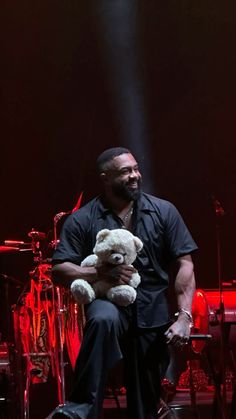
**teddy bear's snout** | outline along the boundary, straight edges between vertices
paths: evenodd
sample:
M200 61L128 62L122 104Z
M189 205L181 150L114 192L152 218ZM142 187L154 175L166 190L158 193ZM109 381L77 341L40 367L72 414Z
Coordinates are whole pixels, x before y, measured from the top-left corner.
M111 263L116 264L120 264L124 263L124 256L122 254L114 253L110 256L109 261Z

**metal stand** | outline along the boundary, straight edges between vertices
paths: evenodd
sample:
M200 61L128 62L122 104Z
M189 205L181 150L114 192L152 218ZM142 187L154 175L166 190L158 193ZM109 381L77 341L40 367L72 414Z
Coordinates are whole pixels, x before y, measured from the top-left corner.
M65 404L65 366L63 350L63 344L62 329L64 310L60 305L60 292L57 288L58 306L56 316L56 323L58 336L57 337L57 347L55 351L51 352L31 352L23 353L22 355L26 360L26 377L25 384L23 392L23 419L30 419L30 411L29 407L30 403L30 389L32 381L32 378L38 374L38 371L33 369L30 370L29 366L30 364L30 360L35 357L39 358L50 357L51 359L54 358L55 364L60 368L56 368L56 375L58 394L58 401L60 405Z
M196 401L196 390L193 378L192 354L192 352L191 344L188 345L188 346L189 367L189 390L192 410L194 419L200 419L199 413ZM190 337L190 343L195 340L209 340L213 337L209 334L191 334Z
M22 294L18 300L15 309L15 334L17 358L18 358L17 362L20 370L21 370L21 377L18 377L19 385L21 392L21 419L30 419L30 389L33 377L35 377L40 373L40 369L30 367L31 362L35 358L41 359L47 357L52 360L54 367L54 372L57 380L58 398L59 404L65 404L65 379L64 368L65 366L63 352L63 318L65 309L62 305L59 288L56 288L55 315L55 324L51 327L55 327L56 341L56 345L52 347L50 346L46 352L38 351L36 346L33 350L23 352L20 333L20 312L17 311L22 303ZM43 234L33 230L28 234L32 241L32 250L34 255L35 269L30 273L31 281L36 284L40 284L41 278L41 269L44 265L40 248L40 240L44 238ZM46 292L53 289L53 285L49 279L47 281L43 280L42 291L36 291L40 293L38 298L41 302L41 292ZM46 297L54 299L54 294L51 290L50 295ZM24 358L25 360L25 370L22 366ZM24 289L23 294L26 294L26 289ZM46 282L50 282L49 286ZM54 310L52 305L52 310ZM25 376L23 380L23 375Z
M58 306L57 313L58 338L59 342L58 347L59 361L59 365L60 369L58 373L59 374L58 379L58 396L59 402L61 405L65 404L65 371L64 352L63 343L62 332L63 316L66 310L64 307L62 307L60 296L60 290L58 286L56 289Z
M231 406L230 413L230 419L235 419L236 415L236 379L235 381L233 391Z
M7 405L9 397L9 387L10 367L10 363L8 351L8 346L6 342L2 343L0 341L0 419L4 419L7 418Z
M56 379L57 380L58 400L59 404L61 405L65 404L65 370L64 353L63 330L64 314L66 310L62 303L59 286L55 288L56 294L56 312L55 318L56 336L57 344L55 349L51 352L33 353L29 352L22 354L26 359L26 379L24 391L24 398L23 419L29 419L29 399L30 385L32 381L32 376L37 375L37 371L31 371L29 368L30 359L35 356L39 357L43 357L47 356L51 358L54 358ZM39 233L33 229L28 235L31 239L32 243L31 244L32 250L34 254L34 261L38 267L43 263L42 256L40 249L40 240L45 239L45 233ZM66 215L68 215L71 211L67 212L61 212L55 215L54 220L54 233L53 246L55 250L58 244L57 231L57 224L59 220Z
M221 369L218 375L214 371L215 380L215 384L216 392L213 407L219 404L220 411L223 419L227 417L227 402L226 379L226 359L227 339L225 327L225 309L223 293L222 286L222 277L221 254L221 246L220 229L221 225L220 220L225 215L225 211L219 201L213 196L213 200L215 212L216 224L216 235L217 257L217 264L218 284L220 300L218 309L216 312L219 318L220 330L220 365ZM215 419L215 413L213 413L214 417Z
M14 290L21 287L22 283L16 279L5 274L0 274L2 296L1 301L3 318L1 318L2 322L0 326L4 327L0 333L0 419L5 418L5 419L11 416L16 408L17 401L16 396L17 389L15 383L15 346L13 342L14 341L13 326L11 323L11 290L10 285L14 286Z

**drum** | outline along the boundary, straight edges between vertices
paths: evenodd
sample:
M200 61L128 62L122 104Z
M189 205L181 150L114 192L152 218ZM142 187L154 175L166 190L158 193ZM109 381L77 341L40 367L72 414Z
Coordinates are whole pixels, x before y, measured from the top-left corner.
M232 323L230 324L236 323L236 290L224 290L222 293L223 300L225 309L225 322L228 323ZM209 311L209 323L210 325L214 325L217 320L217 313L220 306L221 299L219 290L215 289L206 289L204 292L208 303Z
M194 326L193 324L194 333L203 334L207 334L209 330L209 311L208 302L204 291L200 289L197 289L194 294L192 305L192 312L193 320ZM192 348L195 353L201 353L205 345L205 341L203 340L193 340L192 343Z
M74 367L77 356L79 351L82 338L84 321L83 307L78 307L74 301L69 290L53 286L51 278L51 266L48 264L39 264L31 274L30 286L30 290L23 295L14 310L14 321L15 337L19 352L27 359L26 367L31 377L32 383L47 382L50 367L51 367L53 376L57 376L60 368L60 353L65 343L72 367Z
M221 324L220 326L221 319L219 313L221 298L220 293L218 289L207 289L205 290L197 289L194 294L192 306L192 312L194 324L194 333L206 334L208 333L212 335L212 339L210 345L216 347L220 345L221 331ZM236 349L236 290L224 290L222 293L225 311L224 327L226 343L234 352ZM205 341L193 341L192 344L193 350L197 353L201 352L205 345Z
M69 289L60 288L56 287L57 295L57 304L61 311L63 320L62 325L62 342L66 347L72 368L74 369L76 360L80 349L81 343L83 336L83 330L85 323L84 307L76 303Z
M227 291L223 291L222 295L225 309L225 320L222 325L219 311L221 299L219 290L213 289L207 290L197 289L194 295L192 304L193 326L193 333L205 335L209 333L212 337L206 344L206 340L192 340L192 350L196 354L195 358L191 352L191 357L187 359L188 367L180 376L178 384L179 388L185 388L190 386L190 360L191 362L192 376L193 384L198 391L205 391L212 375L212 369L219 372L222 365L222 356L224 356L226 369L225 374L227 389L232 390L233 375L236 351L236 290ZM205 357L199 356L205 347ZM222 332L223 334L224 351L222 354Z
M42 383L47 381L50 365L52 365L53 373L55 370L55 361L53 356L56 346L56 339L55 316L56 311L53 285L50 278L47 273L49 266L40 266L33 272L31 272L30 291L22 295L14 309L13 313L14 321L15 339L18 352L26 359L26 368L31 377L32 383Z
M225 317L223 325L224 338L224 342L227 348L233 352L236 356L236 290L224 290L222 293L225 311ZM208 289L204 291L208 306L209 333L212 335L211 347L214 349L218 349L220 345L221 335L222 332L221 327L221 319L219 315L219 311L221 299L219 290L215 289Z

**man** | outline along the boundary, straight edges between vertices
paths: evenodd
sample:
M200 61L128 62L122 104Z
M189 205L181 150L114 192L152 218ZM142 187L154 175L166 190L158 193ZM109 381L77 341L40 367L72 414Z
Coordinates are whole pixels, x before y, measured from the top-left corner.
M98 269L91 267L79 267L80 262L93 250L97 232L104 228L125 228L130 230L141 239L144 245L134 264L141 277L141 283L137 290L137 298L135 303L125 308L116 306L107 300L97 299L85 307L87 321L84 331L84 337L76 365L74 387L66 406L54 410L53 418L98 419L101 412L105 385L108 372L123 355L125 368L125 383L127 390L127 407L129 419L154 419L162 416L162 408L158 407L161 388L161 366L168 361L167 344L181 345L186 343L189 339L191 323L191 306L195 283L191 254L197 247L177 210L171 203L141 192L141 176L136 160L129 150L122 148L114 148L104 151L99 157L97 163L100 178L105 192L68 217L63 227L59 245L53 257L53 276L55 281L68 287L74 279L84 278L91 283L104 279L115 284L124 284L129 282L134 268L124 265L114 267L109 265ZM170 321L165 293L169 285L168 270L174 262L177 266L177 274L175 280L175 289L179 311L176 321L172 325Z

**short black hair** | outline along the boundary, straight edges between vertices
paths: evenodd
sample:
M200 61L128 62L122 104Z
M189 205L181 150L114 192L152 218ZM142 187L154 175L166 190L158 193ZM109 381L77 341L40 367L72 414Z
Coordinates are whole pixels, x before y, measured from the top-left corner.
M113 147L115 148L111 148L107 149L101 153L97 159L97 169L99 173L100 173L106 170L107 163L111 161L114 158L123 154L131 154L130 150L126 148L120 147Z

